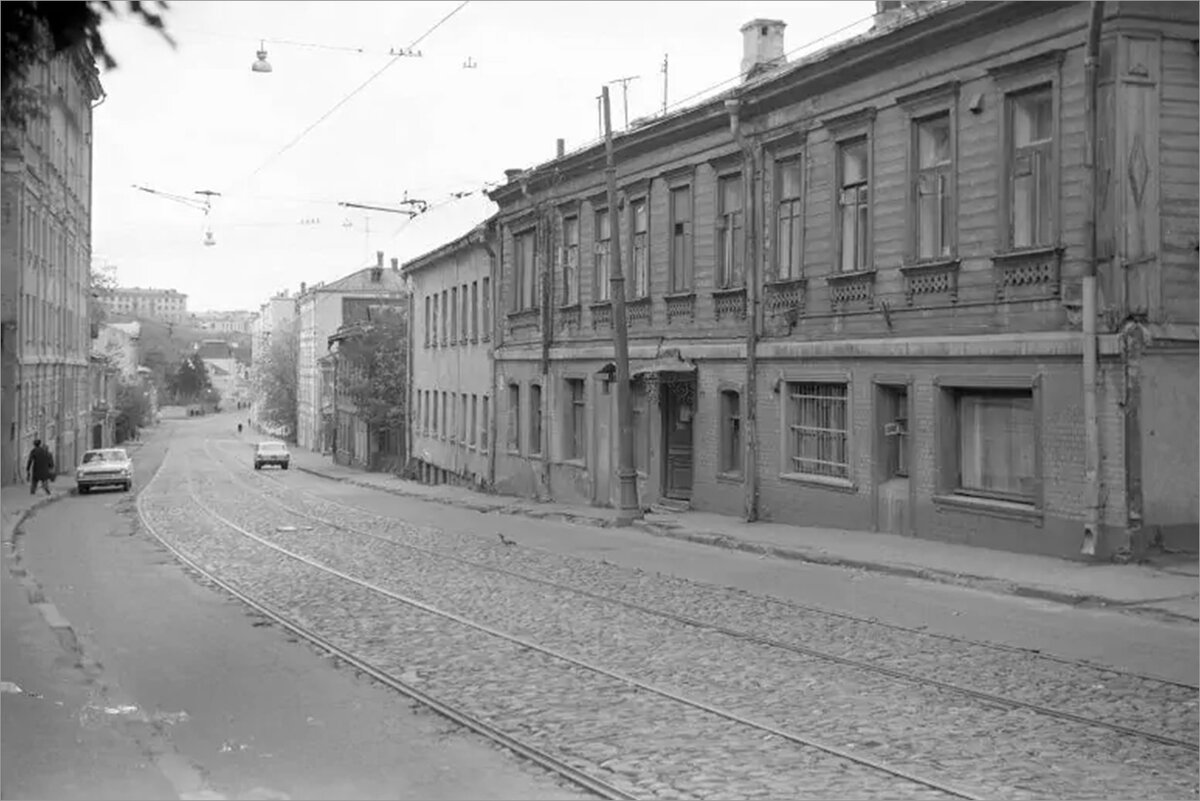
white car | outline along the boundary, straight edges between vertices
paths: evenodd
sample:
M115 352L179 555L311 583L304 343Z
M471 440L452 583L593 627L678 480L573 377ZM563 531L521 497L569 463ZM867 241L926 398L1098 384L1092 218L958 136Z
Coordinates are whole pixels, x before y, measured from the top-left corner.
M270 441L259 443L256 448L254 460L254 470L261 470L264 465L276 465L285 470L289 469L290 453L285 443L281 442Z
M132 462L126 451L120 448L86 450L76 471L76 486L79 494L87 494L93 487L108 486L117 486L128 492L132 486Z

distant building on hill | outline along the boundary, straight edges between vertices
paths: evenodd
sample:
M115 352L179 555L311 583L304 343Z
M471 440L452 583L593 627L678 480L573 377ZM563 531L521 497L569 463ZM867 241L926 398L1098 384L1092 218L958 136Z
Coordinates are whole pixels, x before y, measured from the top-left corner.
M180 322L187 319L187 295L172 289L121 287L101 297L100 300L109 311L115 314L143 317L174 322Z

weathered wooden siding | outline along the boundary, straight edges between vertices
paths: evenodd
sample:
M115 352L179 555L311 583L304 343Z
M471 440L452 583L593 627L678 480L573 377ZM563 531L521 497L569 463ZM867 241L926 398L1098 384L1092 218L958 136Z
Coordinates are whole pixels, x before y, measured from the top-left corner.
M1165 321L1180 323L1196 323L1199 319L1200 283L1198 279L1200 201L1197 176L1200 172L1200 113L1197 50L1195 40L1167 38L1162 41L1161 158L1162 291Z

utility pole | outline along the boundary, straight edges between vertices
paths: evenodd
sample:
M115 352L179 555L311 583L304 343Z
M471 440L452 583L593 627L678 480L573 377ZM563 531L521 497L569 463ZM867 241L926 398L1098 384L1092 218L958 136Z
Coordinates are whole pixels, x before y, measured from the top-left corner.
M668 54L664 54L664 57L661 68L661 72L663 76L663 89L662 112L663 116L666 116L668 105Z
M634 432L631 394L624 281L621 258L620 217L617 204L616 173L608 86L603 86L602 94L606 160L607 194L611 232L611 271L610 280L614 330L619 438L618 449L619 504L616 522L617 526L627 526L642 516L638 495L634 457Z
M596 96L597 103L598 123L598 133L603 138L605 129L604 124L604 117L603 94Z
M624 117L624 129L628 129L629 124L628 111L628 84L631 82L640 78L640 76L630 76L619 78L609 82L609 85L619 83L622 85L623 95ZM605 113L607 113L607 106Z

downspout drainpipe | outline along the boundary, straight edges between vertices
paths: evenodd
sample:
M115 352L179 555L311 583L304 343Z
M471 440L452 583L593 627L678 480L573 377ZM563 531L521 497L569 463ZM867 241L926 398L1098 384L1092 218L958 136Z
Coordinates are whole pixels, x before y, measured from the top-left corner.
M743 473L745 477L744 517L747 522L755 522L758 518L757 421L757 347L758 301L758 243L756 207L759 166L754 149L747 141L740 124L741 99L726 100L726 108L730 115L731 132L742 151L744 160L746 225L745 285L747 311L745 400L743 414L745 439Z
M1096 174L1098 125L1097 105L1100 36L1104 11L1104 0L1092 0L1085 61L1085 164L1083 196L1087 205L1085 220L1085 270L1082 287L1083 381L1085 440L1085 522L1081 553L1091 556L1095 555L1099 539L1101 487L1099 430L1097 392L1098 354L1097 319L1097 241L1098 233L1097 178Z

